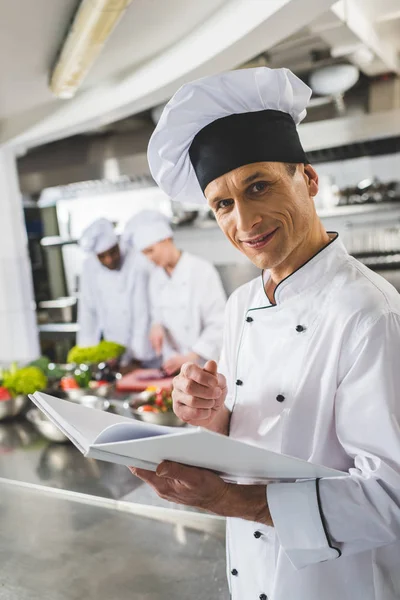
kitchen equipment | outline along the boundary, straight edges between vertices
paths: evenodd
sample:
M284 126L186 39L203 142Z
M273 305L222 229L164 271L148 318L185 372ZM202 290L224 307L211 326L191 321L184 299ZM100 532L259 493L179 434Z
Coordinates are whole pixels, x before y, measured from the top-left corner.
M86 396L92 393L92 389L91 391L90 388L71 388L73 389L69 389L63 390L63 392L67 398L68 399L72 401L78 401L84 396Z
M15 397L8 400L4 400L0 401L0 420L1 420L17 416L23 411L28 404L29 400L27 396L23 395L19 395Z
M154 370L144 369L139 369L124 376L116 382L116 390L119 392L139 392L143 391L148 387L153 386L157 388L171 389L172 385L173 377L167 377L163 379L157 379L153 380L145 378L148 372Z
M50 421L47 418L40 410L36 408L32 408L27 414L27 418L35 427L42 436L49 440L53 442L62 443L68 441L68 438Z
M39 308L47 311L49 322L55 322L70 323L76 320L76 315L77 297L60 297L59 299L42 301L39 304Z
M110 407L110 403L108 400L92 395L82 395L76 402L85 406L99 410L107 411Z
M172 411L156 413L154 412L141 412L138 408L145 403L140 394L130 400L127 404L129 407L130 411L134 417L142 421L158 425L171 426L182 426L186 424L178 418Z

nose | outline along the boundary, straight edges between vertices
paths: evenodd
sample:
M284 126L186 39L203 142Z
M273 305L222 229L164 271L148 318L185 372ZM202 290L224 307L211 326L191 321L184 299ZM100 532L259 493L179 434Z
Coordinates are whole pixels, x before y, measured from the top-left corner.
M261 217L251 204L244 201L236 201L236 225L237 231L241 234L251 234L254 227L261 223Z

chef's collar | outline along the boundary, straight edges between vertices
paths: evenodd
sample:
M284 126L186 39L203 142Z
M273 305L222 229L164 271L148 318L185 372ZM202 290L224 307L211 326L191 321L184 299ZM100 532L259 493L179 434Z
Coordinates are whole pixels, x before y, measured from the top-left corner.
M303 265L279 283L275 290L274 296L276 305L278 305L285 301L306 291L318 283L323 281L327 276L332 277L332 272L338 269L338 264L349 255L337 232L328 232L331 241ZM270 276L269 271L265 270L262 275L263 290ZM266 295L264 290L264 298L268 299Z

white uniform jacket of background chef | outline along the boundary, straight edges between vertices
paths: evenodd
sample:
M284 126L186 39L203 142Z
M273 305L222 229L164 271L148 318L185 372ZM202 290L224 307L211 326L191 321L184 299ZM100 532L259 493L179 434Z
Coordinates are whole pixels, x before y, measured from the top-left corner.
M348 472L346 476L316 481L269 484L266 494L275 528L239 519L228 519L228 575L233 600L394 600L400 597L400 296L389 283L348 255L340 240L336 238L302 267L280 283L275 292L276 305L271 305L265 294L262 277L238 289L228 301L226 332L220 370L227 376L229 393L226 404L232 411L230 436L270 449Z
M162 324L167 332L163 348L163 359L165 360L176 354L186 354L190 352L194 352L206 360L211 359L218 360L220 356L222 345L226 296L218 273L215 267L205 259L183 252L170 277L162 267L155 268L150 279L150 293L152 320L152 324Z
M95 255L89 255L84 263L80 283L80 291L78 309L79 332L77 338L77 343L81 346L88 346L98 344L102 333L104 339L122 344L127 347L129 356L142 360L148 360L154 357L149 340L150 311L148 291L150 266L141 253L131 250L123 258L123 262L120 270L111 270L103 266Z

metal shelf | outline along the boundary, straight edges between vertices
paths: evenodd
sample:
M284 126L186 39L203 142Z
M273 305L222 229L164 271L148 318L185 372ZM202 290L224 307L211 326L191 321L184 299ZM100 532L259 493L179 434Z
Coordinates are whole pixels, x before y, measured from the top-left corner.
M58 236L48 236L42 238L40 244L41 242L42 247L48 248L53 247L61 247L66 245L70 245L77 244L79 240L69 239L65 239Z

